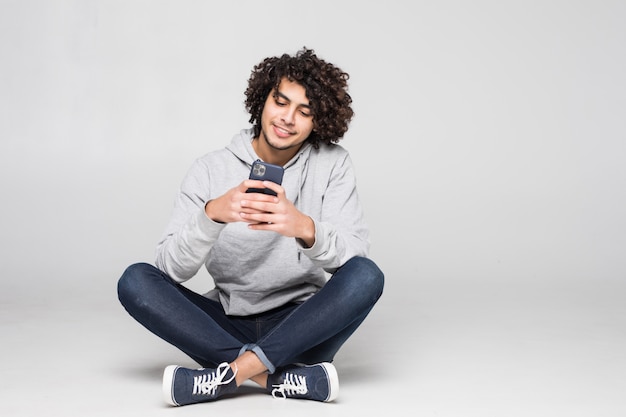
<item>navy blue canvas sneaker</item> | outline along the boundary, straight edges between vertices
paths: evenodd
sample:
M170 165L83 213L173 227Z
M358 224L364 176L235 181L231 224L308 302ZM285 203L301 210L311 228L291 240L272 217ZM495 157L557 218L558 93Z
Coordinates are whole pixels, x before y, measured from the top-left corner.
M324 363L310 365L290 365L283 368L277 369L275 373L268 376L267 388L274 398L288 398L307 399L325 402L333 401L338 395L339 386L338 377L335 367L330 363Z
M222 395L234 392L237 388L235 380L236 370L234 373L228 363L224 362L215 369L202 368L196 369L189 369L174 365L170 365L165 369L163 377L163 393L166 402L171 405L178 406L202 402L213 401Z

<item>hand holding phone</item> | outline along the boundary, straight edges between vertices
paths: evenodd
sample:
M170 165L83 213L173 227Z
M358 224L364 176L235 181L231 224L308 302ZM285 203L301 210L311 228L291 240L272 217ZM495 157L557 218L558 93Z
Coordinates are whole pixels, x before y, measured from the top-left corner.
M265 181L270 181L280 185L282 184L284 169L282 166L267 163L257 159L252 165L249 177L251 179ZM276 193L272 190L268 188L249 188L246 192L248 193L253 192L262 193L276 196Z

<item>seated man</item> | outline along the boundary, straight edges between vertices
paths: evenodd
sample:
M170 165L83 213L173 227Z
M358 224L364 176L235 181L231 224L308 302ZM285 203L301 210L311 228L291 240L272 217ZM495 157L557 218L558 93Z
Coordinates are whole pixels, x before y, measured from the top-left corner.
M352 163L347 151L339 144L353 115L347 87L348 74L304 48L295 55L266 58L253 68L245 95L252 128L241 130L225 148L210 152L196 160L183 180L169 224L157 246L155 266L141 262L128 267L118 282L118 298L130 315L156 335L180 349L203 367L195 370L169 365L164 371L163 386L166 401L174 406L216 400L222 395L234 393L245 380L254 381L275 397L332 401L338 394L338 376L332 362L339 349L361 324L382 294L385 276L369 257L369 233L358 196ZM282 183L249 179L252 163L258 160L283 168ZM197 294L181 284L194 276L204 264L215 284L208 294Z

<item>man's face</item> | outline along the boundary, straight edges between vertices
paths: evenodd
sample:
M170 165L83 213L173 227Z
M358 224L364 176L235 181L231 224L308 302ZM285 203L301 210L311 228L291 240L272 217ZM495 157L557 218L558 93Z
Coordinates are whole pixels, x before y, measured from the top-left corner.
M283 78L277 90L272 90L266 100L261 118L261 128L260 141L263 147L268 146L271 151L292 151L294 155L313 130L313 117L311 108L303 86L297 83Z

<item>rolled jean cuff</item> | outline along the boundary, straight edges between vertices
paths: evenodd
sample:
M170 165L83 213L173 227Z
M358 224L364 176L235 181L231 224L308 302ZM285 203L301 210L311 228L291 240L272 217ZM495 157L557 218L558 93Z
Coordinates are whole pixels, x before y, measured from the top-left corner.
M248 343L241 347L238 357L240 356L246 351L251 351L255 353L259 359L268 370L268 373L273 374L276 370L275 366L271 363L261 348L257 344Z

